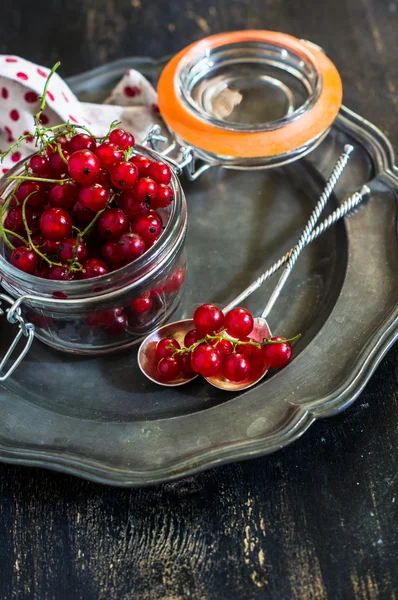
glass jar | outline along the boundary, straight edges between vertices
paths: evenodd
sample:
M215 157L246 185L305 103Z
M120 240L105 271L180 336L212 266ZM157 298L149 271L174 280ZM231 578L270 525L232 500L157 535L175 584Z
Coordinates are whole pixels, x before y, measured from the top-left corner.
M131 264L102 276L91 279L74 281L54 281L29 275L12 266L6 257L8 250L2 239L0 243L0 273L1 285L9 296L17 302L10 309L14 313L20 307L24 321L34 324L36 337L46 344L62 351L80 354L96 354L107 353L128 348L169 319L177 309L183 293L186 264L185 242L187 226L187 213L185 196L177 176L172 172L171 186L174 192L174 200L169 207L158 211L162 218L164 228L162 234L152 247ZM6 202L15 187L15 182L4 177L0 183L0 194L2 202ZM151 150L137 146L138 152L154 160L165 160L162 156ZM22 175L25 161L9 171L7 176ZM144 308L133 301L144 296L149 299ZM148 309L140 312L140 308Z

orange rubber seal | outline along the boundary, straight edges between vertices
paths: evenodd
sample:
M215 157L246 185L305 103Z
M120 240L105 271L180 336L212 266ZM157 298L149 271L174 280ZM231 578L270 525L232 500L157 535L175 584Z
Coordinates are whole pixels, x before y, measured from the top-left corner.
M321 50L312 45L286 34L269 31L257 31L253 30L220 34L215 35L190 45L175 56L166 66L160 78L158 86L158 104L163 119L175 134L186 143L206 152L223 156L240 158L259 158L284 154L303 147L326 131L336 118L342 102L342 83L337 69ZM256 42L272 44L285 49L305 59L312 61L322 81L322 89L317 99L306 113L278 129L258 132L236 132L219 128L202 120L183 104L175 85L175 78L180 64L194 49L205 52L219 47L242 42Z

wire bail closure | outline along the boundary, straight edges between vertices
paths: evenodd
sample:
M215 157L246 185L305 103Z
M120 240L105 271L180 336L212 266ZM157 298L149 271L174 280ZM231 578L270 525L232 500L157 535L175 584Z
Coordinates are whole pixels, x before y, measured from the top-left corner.
M191 146L183 147L179 147L179 153L181 157L180 161L172 159L168 156L172 151L177 149L178 145L175 140L163 150L159 150L159 143L165 144L170 140L161 134L161 129L159 125L153 125L149 130L147 135L142 143L143 145L147 145L153 150L159 153L174 171L177 176L185 175L189 181L194 181L198 178L213 165L206 163L197 169L196 168L196 159L194 150Z
M26 323L22 316L20 307L14 308L15 300L9 296L0 293L0 315L7 314L7 319L10 324L18 324L18 331L14 339L4 357L0 363L0 382L3 382L10 377L20 364L27 354L32 344L35 334L35 326L31 323ZM4 374L4 370L16 347L23 336L27 338L25 345L16 359L9 369ZM11 307L4 310L1 307L1 301L7 302Z

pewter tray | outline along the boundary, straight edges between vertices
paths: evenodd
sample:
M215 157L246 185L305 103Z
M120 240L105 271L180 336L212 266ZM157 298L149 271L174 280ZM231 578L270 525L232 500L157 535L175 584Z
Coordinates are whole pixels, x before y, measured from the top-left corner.
M113 485L136 486L174 479L223 463L273 452L296 439L319 417L330 416L347 407L358 396L382 358L398 336L398 259L397 206L398 174L391 145L379 131L344 107L328 136L316 150L304 160L279 169L252 172L211 169L195 183L184 182L189 213L187 290L178 316L188 318L196 306L207 300L224 305L295 243L345 142L353 143L356 150L329 205L330 212L344 198L367 182L372 196L348 221L336 224L303 252L280 300L269 318L274 333L290 335L303 332L291 364L248 391L235 395L215 389L201 379L181 388L162 388L144 379L138 368L135 351L107 357L81 358L59 353L36 341L14 376L0 390L0 461L48 467ZM69 80L76 93L86 100L99 100L127 68L137 68L155 80L163 64L146 59L127 59ZM248 300L246 306L258 315L276 282L272 279ZM15 331L2 318L0 322L0 351L3 356Z

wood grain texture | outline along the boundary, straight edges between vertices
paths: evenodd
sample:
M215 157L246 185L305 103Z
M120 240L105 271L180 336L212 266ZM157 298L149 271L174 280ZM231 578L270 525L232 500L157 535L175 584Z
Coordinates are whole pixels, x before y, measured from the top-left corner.
M299 442L271 456L221 468L175 483L142 490L118 490L39 470L0 465L0 599L169 600L274 600L370 600L398 598L398 509L398 346L386 356L361 398L343 414L315 424ZM336 0L330 3L307 0L169 0L94 0L38 2L3 0L0 27L0 52L17 54L49 66L61 58L63 75L70 75L128 54L162 57L209 33L242 28L266 28L284 31L322 45L343 75L345 104L377 124L398 148L398 49L397 45L398 3L394 0Z

